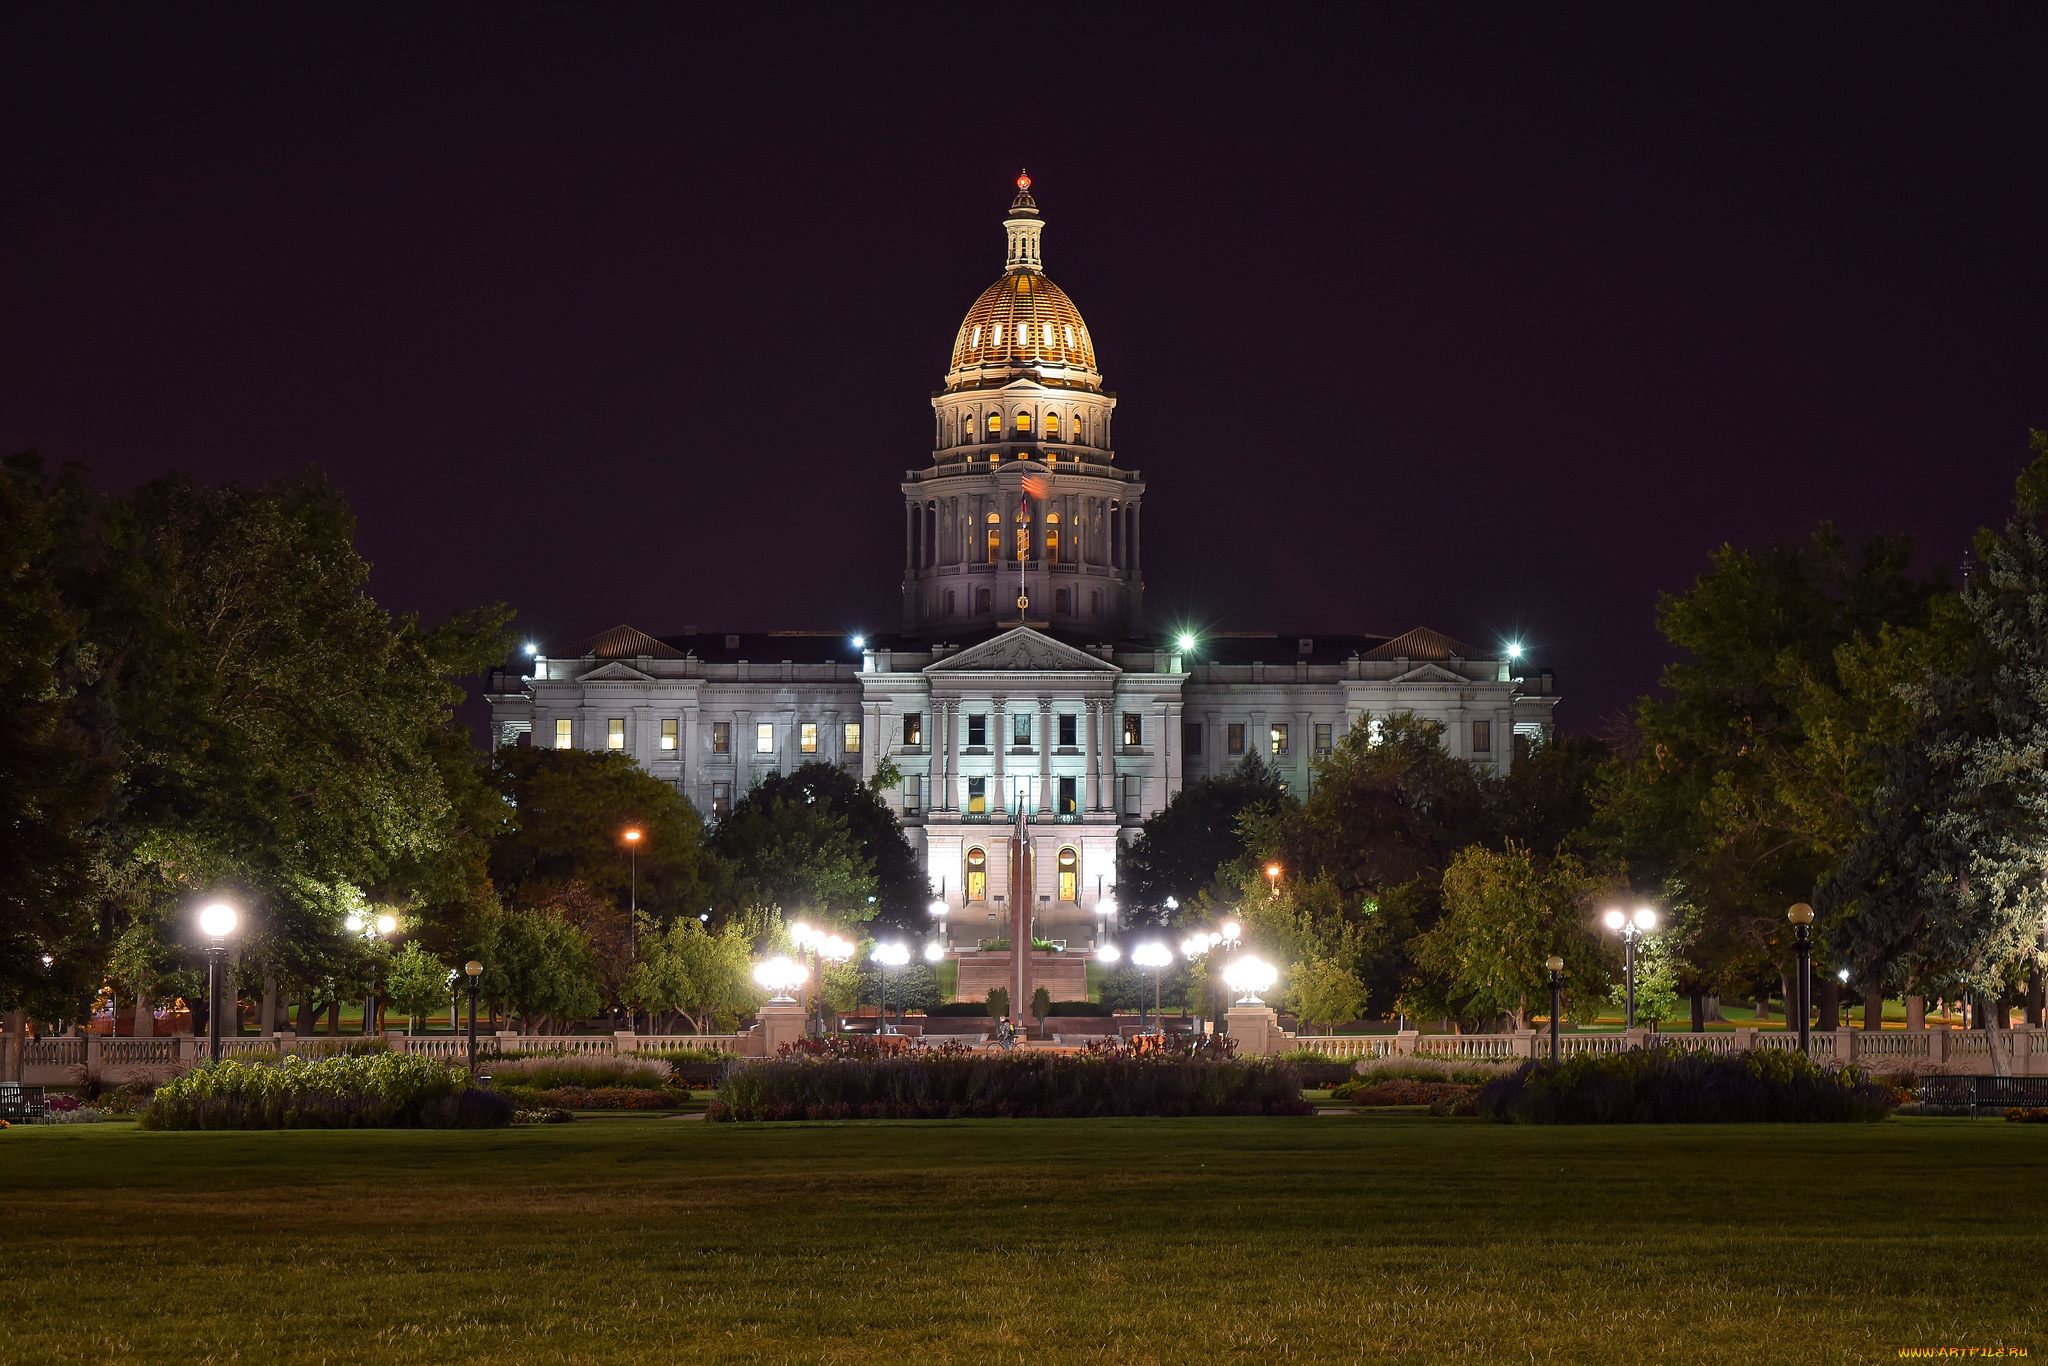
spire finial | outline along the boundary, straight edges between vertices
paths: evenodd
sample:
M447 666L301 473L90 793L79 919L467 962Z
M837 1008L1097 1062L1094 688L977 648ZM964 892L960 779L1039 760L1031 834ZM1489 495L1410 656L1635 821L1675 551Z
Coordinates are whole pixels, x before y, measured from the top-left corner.
M1016 182L1017 187L1020 192L1028 191L1032 182L1026 171L1020 168L1020 172Z

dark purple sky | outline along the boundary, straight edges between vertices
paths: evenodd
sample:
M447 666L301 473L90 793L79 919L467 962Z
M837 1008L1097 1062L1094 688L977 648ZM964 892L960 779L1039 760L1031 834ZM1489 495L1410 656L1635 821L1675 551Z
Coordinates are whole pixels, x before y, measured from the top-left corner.
M1422 623L1485 643L1514 634L1560 673L1567 727L1588 729L1656 679L1655 592L1687 585L1718 542L1758 545L1833 516L1853 535L1902 529L1945 562L2004 507L2031 425L2048 425L2048 10L1981 6L1882 11L1380 8L1365 13L960 7L928 22L784 16L737 28L694 8L277 7L15 12L0 21L0 446L88 462L110 490L180 467L208 480L259 481L315 461L355 500L380 601L429 614L500 596L550 645L626 620L645 629L895 628L902 469L928 458L929 404L961 315L999 271L1010 177L1028 165L1046 218L1046 266L1087 316L1119 407L1118 458L1147 473L1146 567L1155 624L1395 632Z

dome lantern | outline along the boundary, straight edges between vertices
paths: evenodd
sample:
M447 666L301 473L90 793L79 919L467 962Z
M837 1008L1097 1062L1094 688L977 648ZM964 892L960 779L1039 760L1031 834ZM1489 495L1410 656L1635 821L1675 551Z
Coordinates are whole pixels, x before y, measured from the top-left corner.
M1032 179L1021 170L1016 182L1018 190L1005 223L1008 241L1007 271L1012 273L1020 271L1043 272L1040 238L1043 226L1035 202L1028 191Z

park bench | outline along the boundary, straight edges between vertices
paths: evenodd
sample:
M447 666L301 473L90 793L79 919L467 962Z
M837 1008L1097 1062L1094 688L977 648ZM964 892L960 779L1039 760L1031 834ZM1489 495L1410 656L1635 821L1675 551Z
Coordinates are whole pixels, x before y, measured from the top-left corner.
M43 1086L25 1086L19 1083L0 1083L0 1121L11 1123L23 1123L42 1118L49 1112Z
M1917 1091L1922 1109L1943 1113L1965 1113L1973 1117L1983 1114L2001 1115L2009 1109L2048 1107L2048 1077L2010 1077L1963 1075L1927 1075L1918 1078Z

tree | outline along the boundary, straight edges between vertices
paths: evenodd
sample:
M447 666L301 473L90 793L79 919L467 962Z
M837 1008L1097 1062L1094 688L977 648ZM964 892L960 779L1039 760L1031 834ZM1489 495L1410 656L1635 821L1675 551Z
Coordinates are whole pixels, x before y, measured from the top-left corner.
M842 921L865 922L876 914L877 882L872 865L852 831L846 813L799 797L744 798L717 828L712 845L733 866L743 903L776 905Z
M449 968L415 940L407 942L391 959L384 976L384 994L393 1007L407 1020L409 1034L420 1018L439 1012L450 1004L453 991Z
M537 1033L594 1015L602 1006L601 975L586 936L557 911L525 912L493 907L482 908L465 924L466 953L484 964L479 990L484 997L521 1018L522 1032Z
M713 1022L732 1021L757 1009L763 996L751 977L752 940L738 922L728 922L715 935L694 919L678 919L664 932L652 933L641 941L641 955L627 982L624 996L633 1006L654 1012L670 1010L688 1021L694 1034L710 1033Z
M1366 1008L1368 996L1364 986L1353 971L1337 960L1318 955L1304 962L1296 962L1289 969L1286 999L1304 1025L1322 1024L1333 1030L1336 1025L1361 1017Z
M1125 909L1159 908L1170 898L1189 904L1213 882L1221 868L1245 857L1248 852L1239 817L1254 809L1277 809L1288 800L1285 792L1254 751L1233 771L1188 784L1143 824L1137 838L1118 852L1117 895Z
M1030 1013L1042 1028L1044 1020L1051 1015L1052 1007L1052 1000L1049 990L1041 984L1035 988L1030 1005Z
M1473 844L1458 854L1443 876L1444 915L1414 942L1417 973L1404 997L1411 1015L1441 1014L1476 1023L1511 1014L1519 1027L1527 1018L1531 999L1547 1000L1549 955L1562 956L1567 987L1575 1003L1598 1000L1610 978L1610 965L1587 923L1598 886L1569 855L1539 866L1527 849L1513 844L1498 852Z
M492 757L491 780L510 815L510 824L489 843L489 872L500 891L521 904L540 904L574 881L609 906L625 907L636 879L638 907L661 926L683 914L693 918L722 896L722 873L703 850L703 824L692 806L669 784L650 775L624 753L505 746ZM632 853L623 834L630 828L643 834Z
M872 915L914 931L923 929L934 889L881 792L895 780L892 768L869 785L840 765L812 761L785 775L771 775L739 801L718 832L718 846L753 878L757 886L776 890L770 898L784 905L838 906L843 898L857 895L861 900L846 907L856 911L868 905L864 898L874 896ZM845 831L872 881L867 891L860 891L858 877L841 882L832 857L817 852L837 845L809 822L781 819L754 827L754 812L780 802L792 803L809 811L824 811L843 819ZM778 854L818 861L807 887L801 877L762 875Z

